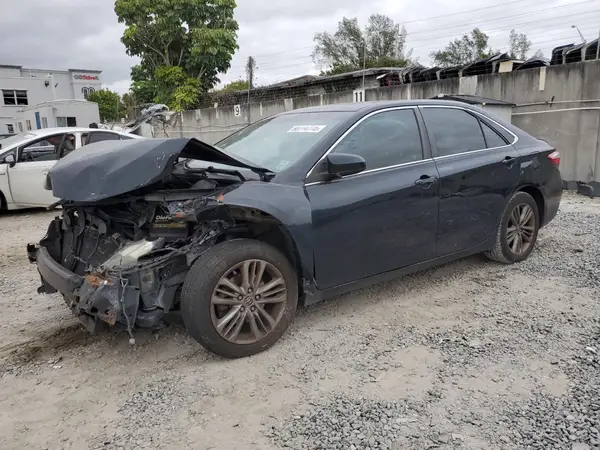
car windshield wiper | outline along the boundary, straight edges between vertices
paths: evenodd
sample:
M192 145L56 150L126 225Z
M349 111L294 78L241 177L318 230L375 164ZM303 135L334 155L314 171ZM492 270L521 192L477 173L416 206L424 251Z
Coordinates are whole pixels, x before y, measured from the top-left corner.
M236 176L243 182L247 181L240 171L232 169L233 170L225 169L221 169L211 166L204 168L200 167L198 168L190 167L189 162L192 161L197 161L193 159L187 159L183 161L182 160L183 166L186 170L195 172L204 173L219 173L231 175ZM259 175L261 181L269 182L276 174L275 172L262 168L254 167L248 169Z
M182 164L185 170L192 173L199 173L207 177L207 173L216 173L230 175L238 177L242 182L248 181L238 170L222 169L216 168L212 166L206 167L200 167L196 168L188 166L188 160L184 160Z
M268 182L276 175L276 173L267 169L257 168L253 168L249 170L251 170L259 175L261 181Z
M203 170L208 173L217 173L230 175L237 176L243 182L247 181L247 180L238 170L220 169L211 166L199 170Z

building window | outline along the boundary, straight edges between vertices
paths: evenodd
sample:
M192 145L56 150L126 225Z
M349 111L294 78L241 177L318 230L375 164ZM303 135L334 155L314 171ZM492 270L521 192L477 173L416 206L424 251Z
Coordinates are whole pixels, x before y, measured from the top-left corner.
M46 117L42 117L41 120L42 124L42 128L48 128L48 124L47 119Z
M9 134L14 134L14 126L11 124L7 124L7 130Z
M31 121L30 120L26 120L26 126L27 130L31 130L32 129L31 125Z
M74 117L58 117L56 118L57 122L57 126L60 127L76 127L76 118Z
M2 90L4 105L9 106L28 105L27 91L23 90Z
M92 87L83 87L81 90L82 93L85 99L88 100L89 95L94 92L95 92L95 89Z
M18 122L19 133L20 131L22 134L23 130L23 124L22 122Z

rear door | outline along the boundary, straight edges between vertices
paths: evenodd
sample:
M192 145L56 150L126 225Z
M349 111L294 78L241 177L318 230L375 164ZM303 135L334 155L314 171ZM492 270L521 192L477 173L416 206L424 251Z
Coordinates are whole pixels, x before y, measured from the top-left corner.
M469 110L452 106L420 106L432 145L432 151L440 177L439 223L437 237L437 256L442 256L465 250L483 243L497 228L500 218L508 199L518 184L520 173L519 155L515 148L496 130L499 125L481 115Z
M358 122L333 148L332 152L361 155L367 163L366 171L329 182L311 182L312 173L307 179L306 190L311 204L314 242L314 260L317 285L321 290L334 287L393 270L435 257L435 247L438 207L438 174L430 154L422 124L416 108L394 108L369 114ZM315 171L318 177L320 164L316 164Z

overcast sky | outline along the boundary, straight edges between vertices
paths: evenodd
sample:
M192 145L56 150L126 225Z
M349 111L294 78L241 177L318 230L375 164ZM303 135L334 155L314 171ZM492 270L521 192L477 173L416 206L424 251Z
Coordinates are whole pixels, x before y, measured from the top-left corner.
M240 28L238 35L239 50L233 59L231 70L220 78L224 82L244 77L244 60L251 55L256 57L258 67L257 84L266 84L310 73L318 73L311 60L314 33L322 31L334 32L341 17L357 17L363 25L371 13L382 13L405 25L408 32L407 49L413 49L412 56L423 64L429 63L428 55L431 50L443 47L448 41L477 26L490 36L490 44L494 49L507 50L507 38L511 27L528 35L533 44L531 53L541 48L548 57L552 48L561 44L580 41L576 30L570 27L576 23L589 41L595 39L599 33L600 0L510 0L503 2L496 0L436 0L401 2L397 0L376 0L369 3L361 0L238 0L239 5L235 12ZM111 0L0 0L2 4L0 18L0 63L52 69L98 69L103 71L102 79L106 86L121 93L128 91L130 66L137 61L127 56L120 40L124 27L118 23Z

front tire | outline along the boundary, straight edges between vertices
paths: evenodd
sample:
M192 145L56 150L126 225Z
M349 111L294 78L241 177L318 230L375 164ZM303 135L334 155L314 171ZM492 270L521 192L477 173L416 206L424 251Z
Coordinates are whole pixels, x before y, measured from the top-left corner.
M504 211L497 229L495 242L493 249L485 253L487 259L506 264L510 264L527 259L534 247L536 242L540 225L540 220L538 206L532 196L525 192L516 192L509 201Z
M210 351L225 358L237 358L250 356L268 349L284 334L294 318L298 301L298 285L296 272L286 257L277 249L263 242L249 239L235 239L215 245L200 256L189 271L183 286L181 302L181 311L186 328L193 338Z

